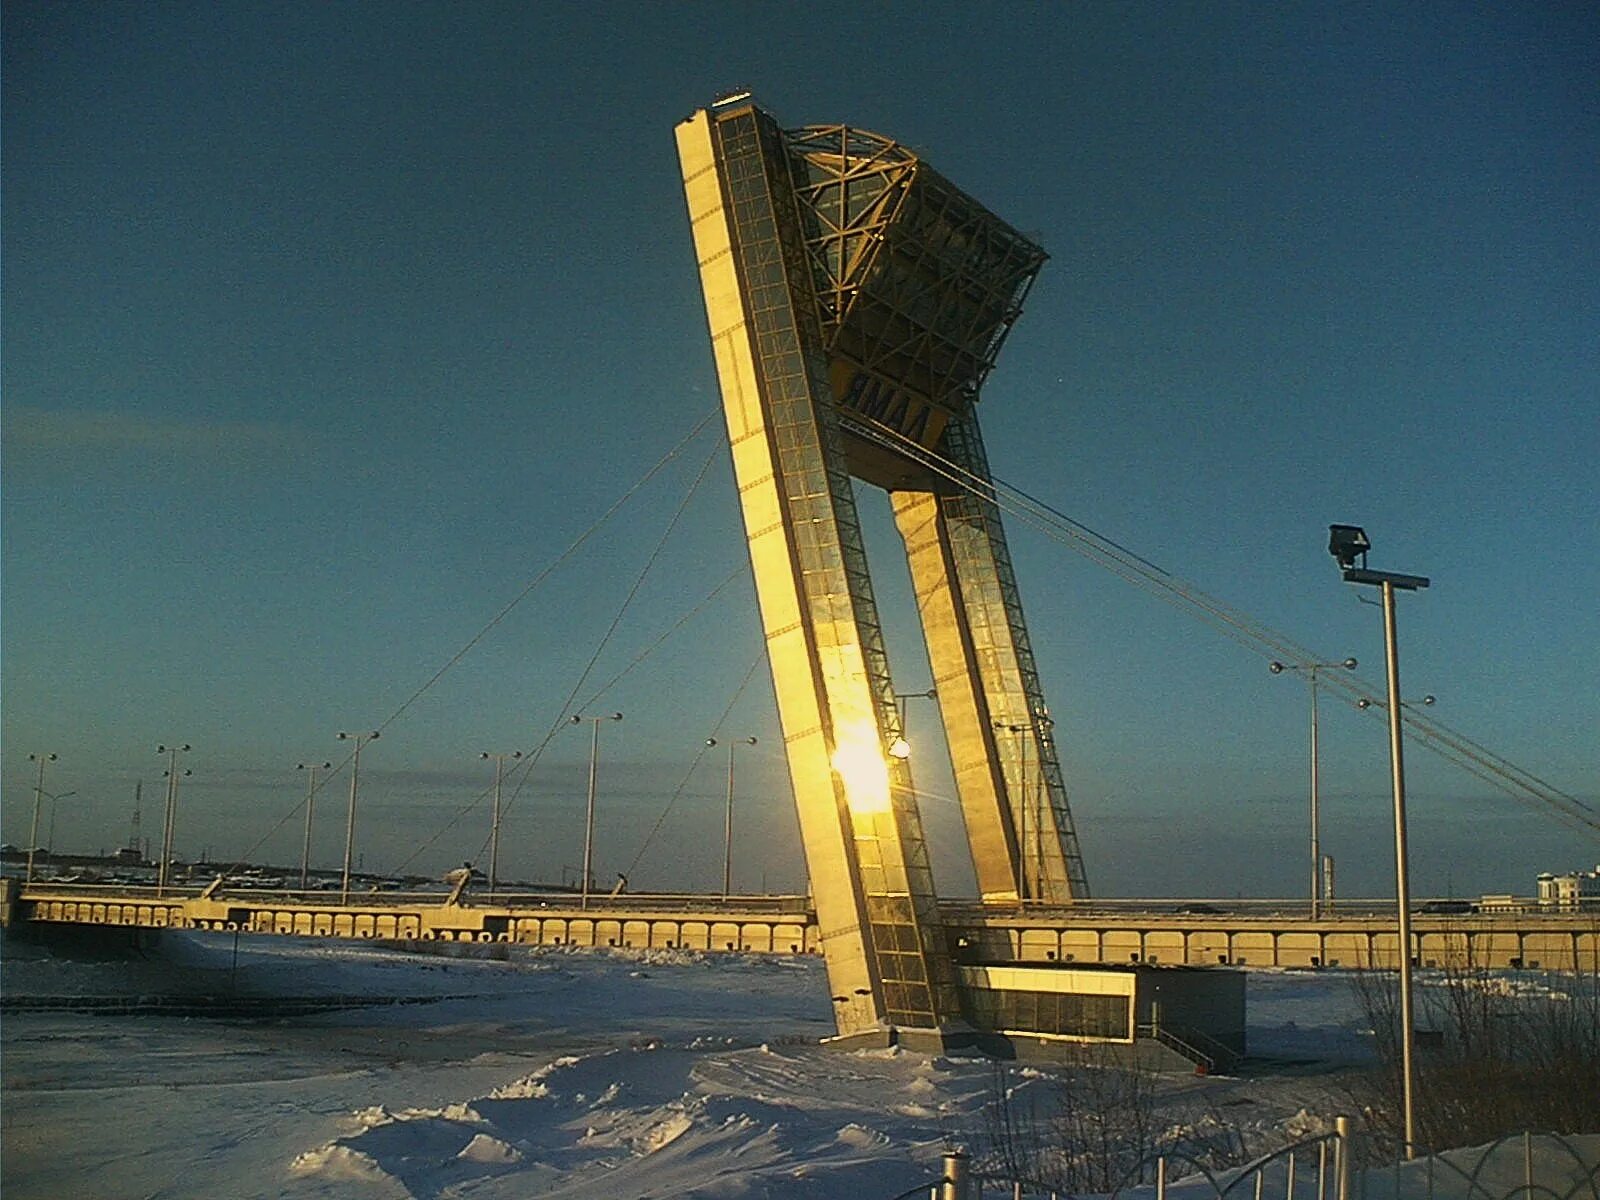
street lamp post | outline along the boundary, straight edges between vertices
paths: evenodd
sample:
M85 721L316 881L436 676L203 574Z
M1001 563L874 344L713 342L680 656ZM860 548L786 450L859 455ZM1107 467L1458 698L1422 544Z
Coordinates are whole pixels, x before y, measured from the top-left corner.
M1028 812L1031 799L1028 783L1028 758L1027 749L1030 738L1022 735L1040 734L1054 726L1053 720L1045 714L1035 714L1036 723L1015 723L993 722L994 729L1018 735L1019 763L1019 800L1020 828L1018 832L1018 882L1019 900L1029 900L1028 871L1027 861L1030 850L1036 850L1037 856L1042 860L1042 841L1039 830L1043 820L1036 819L1034 823L1033 842L1029 840ZM1036 867L1035 878L1042 873L1042 861Z
M316 771L331 769L331 761L325 761L320 764L314 763L297 763L297 770L304 770L308 772L308 789L307 793L300 886L302 891L308 889L309 859L313 822L314 802L317 788L316 781Z
M519 750L507 753L481 752L480 758L486 760L492 759L495 763L495 772L492 805L490 848L489 890L491 894L496 890L498 877L498 856L501 815L501 790L503 771L503 763L506 758L519 759L523 756Z
M1426 694L1417 701L1401 701L1400 708L1405 709L1411 709L1421 706L1426 707L1434 705L1438 700L1433 694ZM1356 701L1356 707L1363 711L1374 706L1386 709L1387 705L1385 701L1375 701L1367 697L1362 697Z
M1398 642L1397 643L1395 590L1416 591L1430 586L1426 577L1368 570L1365 558L1372 545L1360 526L1330 525L1329 551L1337 559L1344 581L1380 587L1383 602L1387 685L1387 697L1394 821L1402 1063L1402 1106L1407 1158L1414 1157L1416 1148L1413 997L1409 900L1409 863L1405 801Z
M46 764L57 760L58 756L54 753L30 754L29 760L37 763L37 779L34 791L34 801L32 825L30 836L26 872L26 882L32 882L34 874L34 867L41 800L44 794L44 784Z
M54 849L54 835L56 823L57 805L59 801L77 795L75 790L56 794L44 793L51 803L48 831L45 848L53 863Z
M598 748L598 731L601 722L606 720L621 721L624 717L620 711L607 716L593 717L574 715L571 719L572 724L577 725L586 721L592 724L591 753L588 778L584 847L583 872L581 883L581 907L587 909L589 904L592 864L593 835L597 774Z
M726 803L725 816L725 848L722 895L725 902L731 893L731 856L734 798L734 747L741 743L753 746L758 744L757 737L751 736L743 739L733 739L728 742ZM715 737L706 739L706 746L713 747L719 744Z
M337 734L338 740L352 740L354 744L347 821L347 832L343 863L341 894L341 904L348 904L354 840L360 753L364 744L381 736L378 731L352 734L342 731Z
M1310 699L1309 769L1310 789L1310 858L1311 870L1310 915L1314 920L1320 915L1321 899L1321 870L1319 792L1318 707L1318 672L1325 669L1339 669L1354 670L1358 664L1354 657L1334 662L1320 662L1301 664L1285 664L1276 660L1269 664L1269 669L1275 674L1290 671L1305 674L1309 681Z
M931 687L925 691L909 692L898 692L894 694L902 737L904 737L906 726L906 709L905 702L910 699L925 699L937 702L938 692L936 687Z
M193 748L188 744L168 746L158 746L158 754L166 754L170 760L165 774L168 782L163 827L163 850L157 880L158 896L162 895L168 883L173 852L179 773L176 765L178 753L188 752ZM184 769L180 775L187 776L192 774L192 770Z

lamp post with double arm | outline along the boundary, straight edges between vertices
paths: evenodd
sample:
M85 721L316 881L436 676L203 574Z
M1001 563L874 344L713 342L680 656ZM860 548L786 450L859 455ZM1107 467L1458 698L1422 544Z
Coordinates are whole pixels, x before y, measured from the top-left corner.
M754 735L740 739L730 739L727 744L728 751L727 756L725 823L725 846L722 894L723 901L728 900L731 890L732 835L734 804L734 750L737 745L742 744L753 746L759 743ZM706 746L713 747L719 744L715 737L706 739Z
M581 908L588 909L591 886L593 840L599 740L598 735L601 722L608 720L620 722L624 717L620 711L605 716L593 717L574 715L570 720L574 726L588 721L592 727L591 750L588 777L583 863L581 885Z
M1275 675L1287 671L1302 674L1308 679L1310 696L1309 772L1310 786L1310 858L1311 870L1310 915L1314 920L1320 915L1322 892L1319 797L1318 694L1318 672L1328 669L1354 670L1358 664L1355 658L1351 657L1335 662L1321 662L1290 664L1274 661L1268 667Z
M57 754L52 753L29 753L29 760L37 763L37 777L34 794L33 816L28 851L25 882L32 882L34 874L35 857L38 841L38 830L41 802L44 795L44 786L46 764L57 760Z
M180 772L177 767L177 754L191 751L190 744L168 746L164 745L158 746L158 754L167 754L169 761L166 772L167 790L163 829L163 848L161 861L158 868L157 884L158 896L163 895L169 881L170 869L174 851L175 820ZM180 775L187 776L192 775L192 770L184 769Z
M367 743L380 737L379 731L351 733L340 731L337 735L338 740L349 740L354 742L347 819L347 826L341 885L341 904L348 904L351 875L358 789L360 755L362 747Z
M324 770L331 769L331 760L320 763L297 763L297 770L308 771L308 784L303 841L302 862L300 885L302 890L308 889L309 862L315 797L317 789L316 776L319 769Z
M1019 723L993 722L994 730L1016 734L1019 754L1018 775L1018 799L1019 827L1017 835L1018 853L1018 884L1019 902L1031 899L1028 871L1029 850L1033 850L1042 859L1043 844L1040 832L1042 818L1036 814L1030 836L1028 813L1033 797L1029 790L1028 767L1028 745L1034 736L1044 737L1054 723L1050 717L1041 712L1035 714L1035 721L1031 723ZM1042 875L1042 864L1037 864L1035 879Z
M493 893L497 889L498 875L498 860L501 817L501 793L504 761L508 758L515 760L522 758L521 750L505 753L481 752L480 759L493 760L495 764L492 805L490 848L489 892Z

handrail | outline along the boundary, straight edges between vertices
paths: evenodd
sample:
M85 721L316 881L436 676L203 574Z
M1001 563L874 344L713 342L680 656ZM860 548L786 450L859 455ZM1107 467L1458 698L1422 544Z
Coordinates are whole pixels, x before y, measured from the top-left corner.
M1217 1058L1161 1026L1153 1024L1138 1025L1135 1032L1144 1034L1167 1046L1204 1069L1207 1074L1217 1069L1219 1062Z

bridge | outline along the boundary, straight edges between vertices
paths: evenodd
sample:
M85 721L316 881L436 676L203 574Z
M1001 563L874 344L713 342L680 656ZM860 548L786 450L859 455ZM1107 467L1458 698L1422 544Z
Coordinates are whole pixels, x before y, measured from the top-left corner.
M144 930L211 930L253 935L414 942L434 941L811 955L823 951L816 911L805 896L632 895L589 899L547 894L372 893L343 904L326 893L255 889L126 887L88 884L29 883L9 878L0 883L0 918L8 928L94 926ZM1289 900L1193 904L1174 901L1101 901L1070 905L998 905L946 899L938 909L953 961L1373 969L1393 969L1398 963L1394 906L1355 900L1312 918ZM1417 913L1412 918L1413 960L1420 967L1600 971L1600 912L1548 911L1531 904L1520 909L1471 913Z
M938 1047L972 1018L974 981L992 964L1194 966L1393 968L1404 965L1594 971L1600 966L1600 916L1570 911L1417 912L1410 928L1394 908L1331 900L1312 814L1311 905L1106 901L1093 897L1004 529L1004 514L1068 520L992 477L979 424L981 393L1047 254L895 140L843 124L788 129L742 94L698 111L676 128L678 154L746 544L810 889L810 896L592 895L593 751L582 894L455 891L350 893L360 747L381 731L352 734L351 785L340 896L218 881L204 887L168 887L180 747L172 750L158 886L5 881L2 918L11 928L92 926L411 942L477 942L822 955L841 1038L905 1037ZM905 556L979 898L954 901L937 895L900 704L856 504L857 485L886 493ZM1530 797L1587 833L1600 832L1594 811L1458 734L1431 737L1478 777ZM1320 657L1222 604L1184 592L1198 611L1283 667L1315 669ZM1072 523L1071 538L1141 587L1179 588L1163 571ZM1028 970L1018 993L1066 995L1085 972ZM1087 1011L1109 991L1087 986L1051 1012ZM308 857L317 765L309 765L304 856ZM492 846L498 848L502 759L497 758ZM1396 719L1430 737L1427 718L1397 712ZM1079 1036L1084 1028L1015 1026L1023 1031ZM1356 682L1325 681L1369 700Z

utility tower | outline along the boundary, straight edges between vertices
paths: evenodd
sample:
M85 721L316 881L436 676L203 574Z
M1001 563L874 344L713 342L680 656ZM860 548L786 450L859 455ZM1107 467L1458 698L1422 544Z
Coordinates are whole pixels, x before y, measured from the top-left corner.
M981 894L987 903L1066 903L1088 896L1084 872L978 425L978 395L1046 253L891 139L841 124L786 130L743 95L697 112L677 127L678 149L744 522L839 1032L940 1044L963 1018L954 965L941 923L904 745L856 509L853 480L887 490L906 549Z

